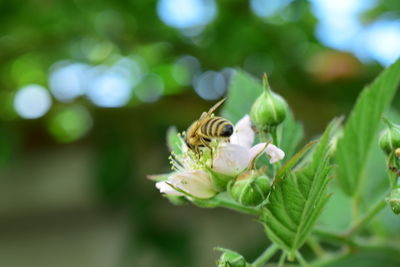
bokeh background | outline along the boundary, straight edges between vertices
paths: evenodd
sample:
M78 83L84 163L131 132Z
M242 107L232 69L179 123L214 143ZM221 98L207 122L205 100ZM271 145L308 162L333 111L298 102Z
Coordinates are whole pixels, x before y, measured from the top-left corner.
M258 78L267 71L273 89L287 99L297 119L303 121L308 138L317 135L334 116L348 113L361 89L383 69L400 56L400 1L394 0L102 0L93 1L15 0L0 2L0 266L14 267L27 266L82 266L86 267L131 266L212 266L220 254L212 249L221 246L239 251L249 259L254 259L268 243L260 224L246 216L222 209L200 209L190 205L174 206L159 194L146 175L169 171L165 132L171 124L182 130L227 92L231 78L239 67Z

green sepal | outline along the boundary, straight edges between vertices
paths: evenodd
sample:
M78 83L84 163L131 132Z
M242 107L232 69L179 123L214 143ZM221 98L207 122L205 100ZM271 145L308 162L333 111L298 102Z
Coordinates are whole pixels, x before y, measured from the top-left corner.
M245 258L240 254L234 251L227 249L217 247L219 248L214 248L215 250L223 252L218 261L217 262L217 266L220 267L248 267L252 266L250 264L246 262Z
M205 167L206 171L209 173L216 190L216 191L221 192L222 192L226 191L228 182L235 179L235 177L220 173L215 171L211 168L209 167Z
M379 144L382 150L388 155L389 155L395 151L395 149L399 148L400 146L400 125L396 124L389 120L385 118L382 119L385 123L387 127L382 133L379 139Z
M172 204L177 206L182 205L188 203L188 201L184 196L180 196L170 195L166 194L165 196L170 202Z
M172 173L162 174L151 175L147 175L147 178L153 181L158 182L165 181L169 179L167 178L175 173L173 171Z
M263 174L264 170L251 170L241 174L235 181L228 184L228 191L232 198L239 203L244 206L253 207L257 206L266 201L270 190L270 185L271 183L269 177Z

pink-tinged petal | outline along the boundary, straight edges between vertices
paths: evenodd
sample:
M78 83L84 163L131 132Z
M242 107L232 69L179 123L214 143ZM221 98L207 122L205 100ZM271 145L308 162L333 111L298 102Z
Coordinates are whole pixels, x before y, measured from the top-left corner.
M270 163L272 164L281 160L284 158L285 154L281 149L272 144L268 144L266 148L265 147L266 143L259 143L251 148L250 151L250 155L251 161L258 155L265 152L270 158Z
M214 188L210 177L208 173L202 170L193 170L191 171L186 171L177 173L173 175L169 178L168 182L175 187L180 189L185 192L195 197L204 199L213 197L216 193Z
M234 128L234 131L230 138L230 140L232 144L236 144L244 147L250 149L254 141L255 135L255 134L251 126L252 126L251 120L249 115L245 115L242 119L238 121Z
M266 144L267 143L260 143L258 144L257 144L250 149L250 161L254 161L252 160L258 155L262 153L265 148Z
M266 149L265 151L270 158L270 162L271 164L282 160L283 159L285 155L284 151L279 148L276 146L272 144L269 144Z
M181 194L183 193L177 191L170 186L167 182L163 181L161 182L157 182L155 185L158 190L159 188L160 193L166 194L169 195L179 196L183 196L185 194Z
M249 149L239 145L227 143L228 144L222 144L218 147L217 154L213 162L213 169L217 172L231 176L235 176L240 173L249 165L250 161L250 156Z

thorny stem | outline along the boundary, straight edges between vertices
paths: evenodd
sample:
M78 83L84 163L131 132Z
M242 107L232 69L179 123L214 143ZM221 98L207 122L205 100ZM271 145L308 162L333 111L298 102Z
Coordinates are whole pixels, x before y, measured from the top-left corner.
M260 267L264 265L278 250L278 246L275 244L271 244L257 259L253 262L252 266L256 267Z
M344 236L346 239L350 238L353 234L363 227L376 215L386 206L386 202L385 199L382 199L371 208L361 219L357 220L353 226L348 230Z

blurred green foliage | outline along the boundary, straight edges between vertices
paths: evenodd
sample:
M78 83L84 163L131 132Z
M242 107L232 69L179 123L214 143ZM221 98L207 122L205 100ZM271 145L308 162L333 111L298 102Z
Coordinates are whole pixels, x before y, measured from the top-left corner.
M37 266L128 266L210 266L218 256L210 254L212 247L219 245L239 251L247 258L253 259L269 242L260 235L261 227L243 216L220 210L200 210L189 206L173 207L155 189L153 183L145 180L146 174L169 171L165 134L170 124L182 131L212 104L200 99L192 89L193 74L209 70L220 71L228 67L242 69L258 78L265 72L269 73L271 86L288 100L296 120L302 120L308 138L320 132L331 118L348 112L360 90L378 74L382 67L376 62L362 63L352 54L327 48L315 38L315 29L318 21L312 12L310 1L295 0L278 14L266 20L252 14L248 1L218 1L218 16L197 36L186 36L179 30L167 26L157 16L155 0L110 0L86 1L15 0L0 2L0 181L2 190L0 202L0 232L3 237L0 246L0 266L33 266L29 255L38 255ZM50 88L49 76L56 64L66 60L94 66L114 66L123 57L136 62L143 77L125 106L111 109L99 107L82 95L71 101L60 101L53 96L51 109L41 119L23 120L15 111L13 101L19 88L34 83ZM397 0L382 1L362 15L362 19L366 24L388 11L398 18L400 7ZM344 224L346 212L337 207L346 205L340 194L335 194L332 202L335 216L325 218L325 222ZM391 214L385 213L385 218L373 225L386 236L399 231ZM161 98L152 100L148 90L161 84L163 88ZM365 266L363 251L350 259L352 266ZM241 106L228 108L237 121ZM375 168L377 184L384 183L384 175ZM389 251L384 249L377 252L379 259ZM187 61L178 61L188 55L194 57ZM381 186L371 189L371 195L379 190ZM133 70L127 76L137 75ZM150 97L151 103L143 102Z

